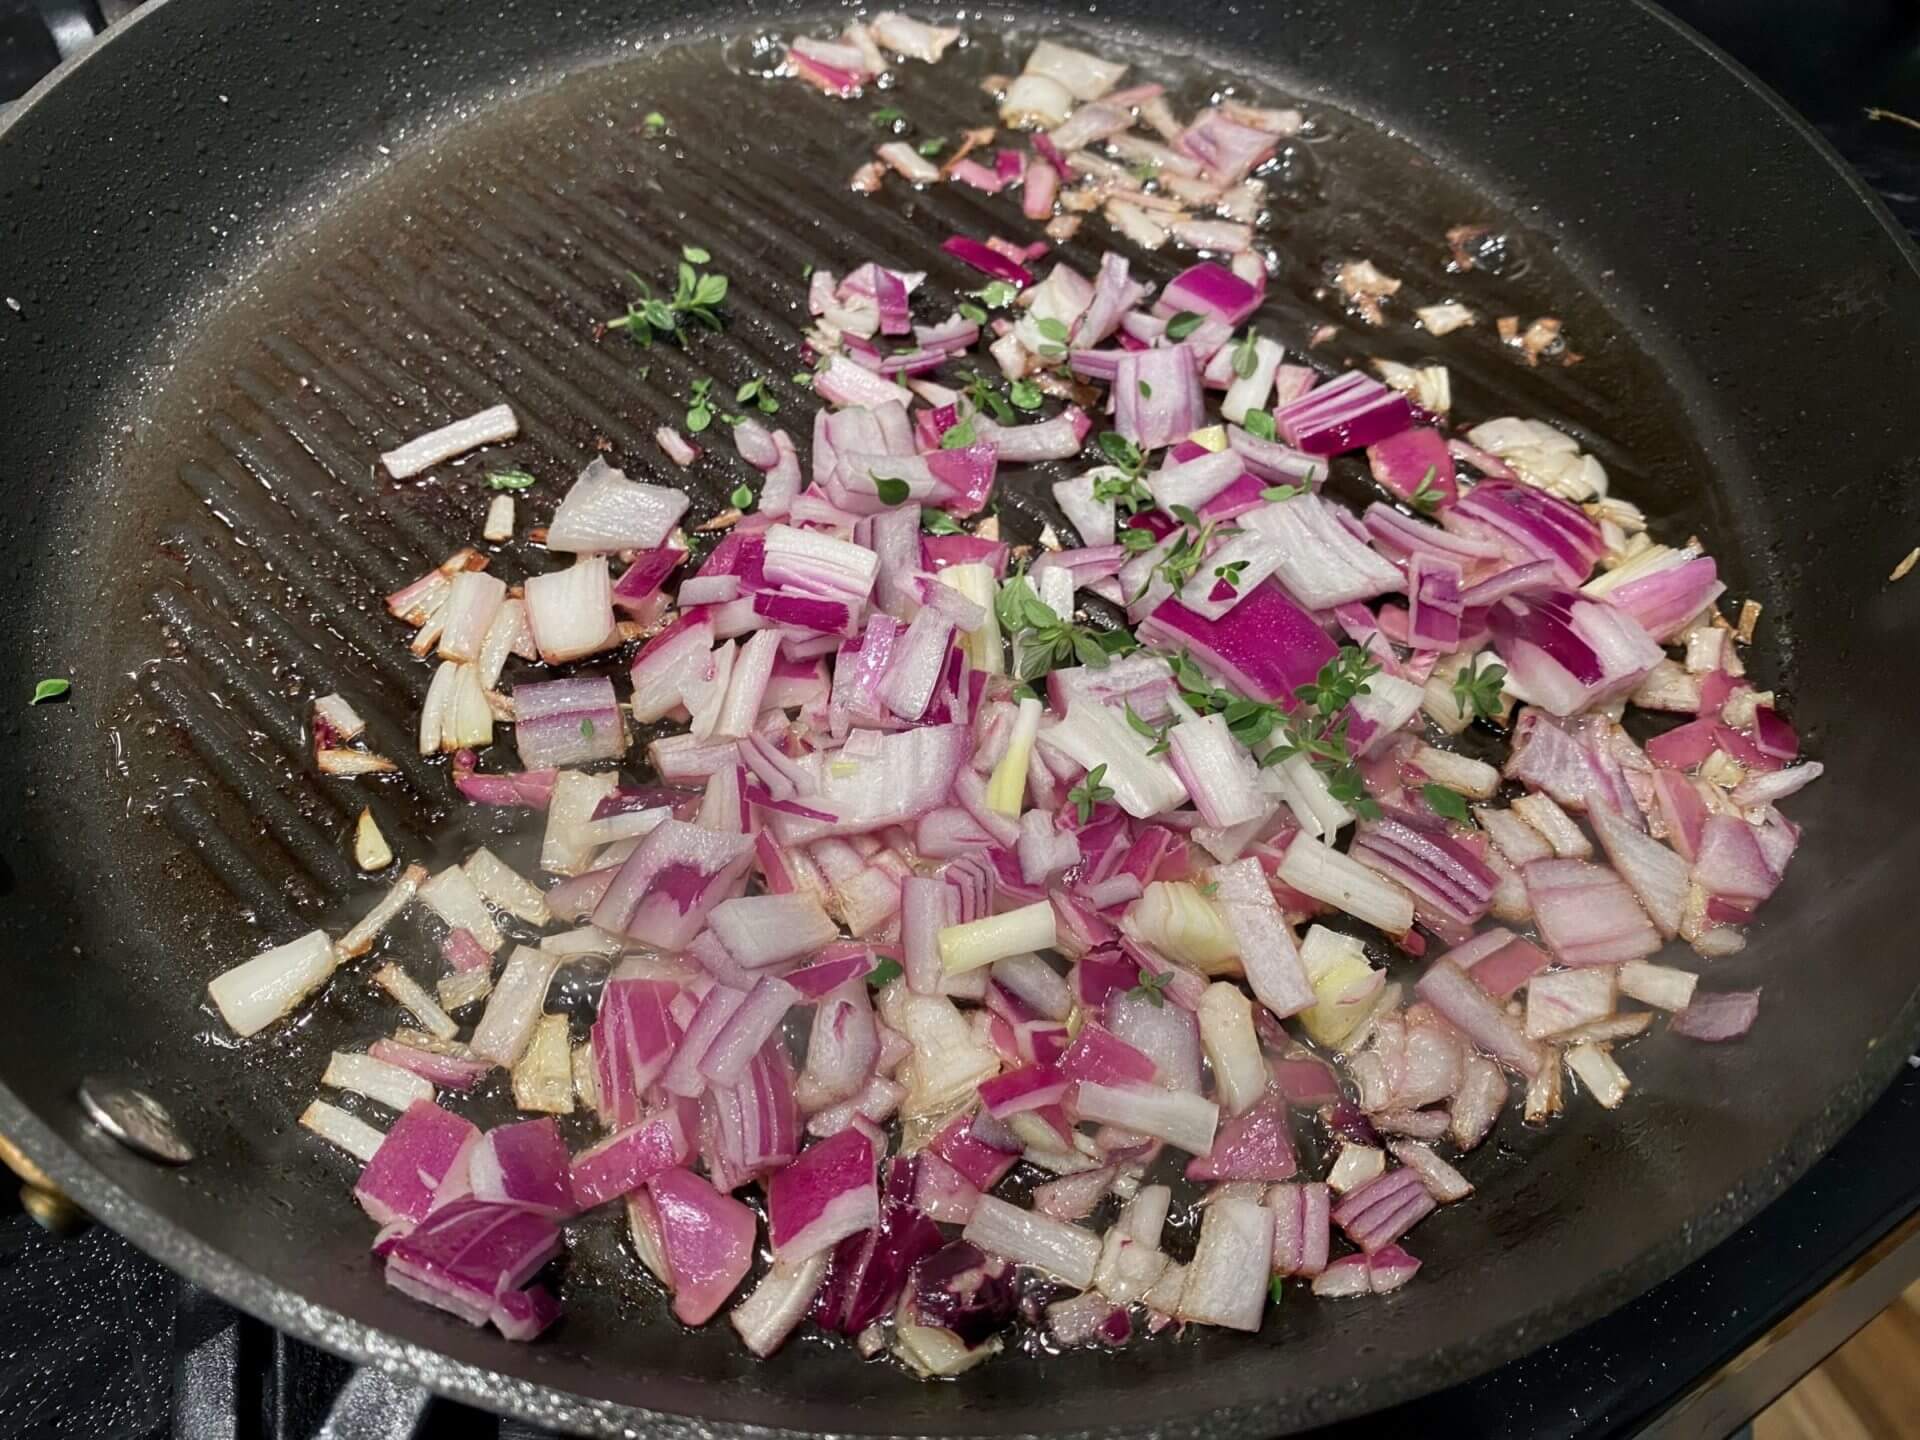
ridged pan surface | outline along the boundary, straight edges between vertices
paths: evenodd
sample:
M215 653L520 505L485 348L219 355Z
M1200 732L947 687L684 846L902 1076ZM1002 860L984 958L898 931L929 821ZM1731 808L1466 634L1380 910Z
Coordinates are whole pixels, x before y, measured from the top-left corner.
M1874 215L1764 100L1653 17L1621 10L1626 36L1515 3L1414 21L1389 4L1197 9L1185 34L1147 5L1085 15L969 17L973 45L935 69L910 64L887 95L843 104L765 74L788 16L714 18L710 38L677 36L645 5L553 19L532 6L461 7L425 22L375 5L306 5L298 19L200 0L168 0L49 93L0 140L0 289L20 304L0 313L1 460L17 501L0 519L13 608L0 642L0 784L12 813L0 882L0 948L11 984L1 1120L104 1217L196 1277L288 1328L551 1425L914 1433L1280 1431L1379 1406L1496 1363L1645 1288L1771 1197L1860 1109L1914 1038L1914 976L1897 939L1915 773L1895 759L1912 710L1911 600L1882 578L1911 542L1912 424L1889 398L1912 390L1915 278ZM203 1002L206 980L264 942L347 922L380 892L349 859L352 817L370 804L401 857L442 864L483 841L516 852L516 817L467 808L410 739L429 673L379 599L479 533L488 469L523 468L522 537L593 454L694 493L700 518L750 475L716 425L691 470L674 471L650 439L708 375L720 396L759 376L805 449L813 402L798 384L805 266L925 268L942 302L981 282L936 250L947 233L1027 235L1016 202L952 186L859 195L846 182L875 144L874 107L902 109L919 140L992 122L979 77L1011 68L1049 27L1132 59L1190 110L1220 86L1310 115L1271 179L1278 274L1260 324L1294 348L1325 324L1315 363L1444 360L1460 416L1537 415L1583 435L1666 538L1704 537L1733 590L1766 603L1761 682L1779 684L1830 775L1795 805L1807 843L1748 953L1713 967L1708 984L1766 987L1762 1022L1744 1045L1708 1048L1656 1035L1625 1052L1635 1094L1613 1115L1588 1104L1535 1133L1511 1123L1464 1167L1481 1192L1421 1227L1419 1282L1386 1301L1289 1303L1252 1339L1206 1331L1110 1353L1008 1355L959 1384L929 1386L810 1338L754 1363L725 1326L677 1327L607 1212L574 1227L563 1327L521 1348L404 1301L381 1286L346 1160L294 1126L333 1048L358 1048L394 1021L358 963L294 1024L237 1045ZM645 351L600 326L633 294L629 271L661 285L690 243L731 279L726 332ZM133 1078L175 1106L202 1155L162 1175L85 1135L69 1096L85 1073ZM503 399L522 417L520 440L404 485L385 479L374 456L417 433ZM349 695L399 774L354 782L315 774L306 723L311 696ZM1384 327L1366 327L1327 288L1332 266L1359 256L1406 281ZM1558 316L1580 364L1527 367L1492 331L1495 316ZM91 89L153 117L84 150L59 124ZM1026 541L1048 520L1046 467L1002 472L1002 523ZM1521 37L1547 54L1588 46L1592 72L1552 89L1532 80ZM1413 305L1466 302L1482 324L1438 342L1410 325ZM1453 268L1445 232L1470 223L1504 238L1493 264ZM492 571L513 582L554 563L526 539L498 548ZM385 953L430 982L441 964L422 935L403 930ZM1096 220L1057 255L1089 273L1116 238ZM71 704L22 711L22 685L71 672ZM85 161L86 200L48 198L45 177ZM587 1015L597 975L577 967L556 994ZM1735 154L1769 205L1701 162ZM1135 270L1161 282L1190 258L1163 250Z

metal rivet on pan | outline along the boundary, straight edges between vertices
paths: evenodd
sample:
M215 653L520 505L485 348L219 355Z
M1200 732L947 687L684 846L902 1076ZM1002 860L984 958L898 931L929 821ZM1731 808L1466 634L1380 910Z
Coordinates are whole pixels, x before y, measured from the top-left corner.
M194 1152L181 1136L168 1110L146 1092L92 1077L83 1080L77 1096L90 1119L112 1138L143 1157L168 1164L182 1165L194 1159Z

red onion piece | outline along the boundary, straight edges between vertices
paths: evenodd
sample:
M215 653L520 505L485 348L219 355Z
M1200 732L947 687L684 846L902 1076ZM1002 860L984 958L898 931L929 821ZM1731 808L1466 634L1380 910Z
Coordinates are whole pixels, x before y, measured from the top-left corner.
M363 1169L354 1189L354 1197L378 1225L424 1220L432 1208L438 1190L450 1175L465 1168L481 1134L471 1122L453 1115L427 1099L414 1101L400 1116Z
M1535 1076L1548 1061L1540 1046L1526 1037L1520 1026L1463 971L1444 957L1429 966L1416 983L1416 993L1480 1048L1528 1078Z
M1223 1123L1208 1153L1190 1161L1185 1172L1188 1179L1202 1181L1281 1181L1289 1179L1297 1169L1288 1106L1278 1092L1269 1091L1251 1106Z
M758 1219L749 1207L730 1196L719 1193L707 1180L677 1166L650 1180L649 1187L657 1215L661 1246L670 1273L674 1315L687 1325L701 1325L711 1318L745 1277L752 1264Z
M873 1143L857 1129L852 1129L808 1147L799 1157L773 1176L768 1189L769 1237L777 1260L789 1262L826 1249L847 1236L875 1225L879 1218L878 1192L875 1185Z
M1757 1016L1761 991L1696 992L1687 1008L1673 1018L1670 1027L1674 1033L1709 1042L1720 1042L1740 1037L1750 1029Z
M943 242L941 249L971 267L993 278L1007 280L1022 288L1035 283L1035 277L1025 266L1010 260L983 242L966 236L954 235Z

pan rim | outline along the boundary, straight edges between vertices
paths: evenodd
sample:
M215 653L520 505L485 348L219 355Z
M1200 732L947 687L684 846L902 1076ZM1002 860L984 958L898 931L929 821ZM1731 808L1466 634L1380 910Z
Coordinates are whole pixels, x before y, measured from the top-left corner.
M669 1437L709 1436L715 1428L776 1440L816 1433L662 1412L587 1397L463 1361L313 1302L261 1276L141 1202L0 1082L0 1128L92 1215L186 1278L279 1330L350 1359L418 1382L439 1394L536 1423L593 1434L625 1434L644 1424ZM1233 1436L1273 1433L1283 1413L1309 1410L1329 1421L1383 1408L1435 1389L1429 1374L1447 1369L1455 1381L1477 1376L1574 1331L1672 1276L1738 1229L1799 1179L1885 1090L1920 1034L1920 994L1914 995L1871 1047L1876 1052L1822 1112L1785 1140L1772 1164L1745 1178L1693 1226L1653 1246L1574 1300L1527 1313L1476 1337L1442 1346L1367 1390L1324 1392L1311 1403L1274 1401L1209 1410L1158 1422L1049 1431L1062 1437ZM1910 271L1920 277L1920 250L1877 197L1817 130L1748 70L1696 31L1648 0L1633 0L1635 7L1670 30L1676 43L1697 48L1767 107L1841 179L1848 194L1865 206ZM0 145L13 138L55 91L86 72L88 62L152 15L181 8L160 0L103 35L87 52L47 77L0 118ZM955 1440L985 1431L942 1430Z

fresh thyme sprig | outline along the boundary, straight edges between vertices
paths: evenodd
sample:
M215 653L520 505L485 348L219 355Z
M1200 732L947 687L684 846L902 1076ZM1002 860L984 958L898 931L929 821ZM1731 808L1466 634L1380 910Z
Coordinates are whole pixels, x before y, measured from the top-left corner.
M1164 1008L1165 1002L1163 992L1166 986L1173 978L1174 971L1153 972L1143 968L1138 971L1139 983L1126 992L1130 997L1145 999L1156 1008Z
M1017 576L1003 584L995 600L995 610L1004 634L1018 641L1017 679L1030 682L1054 669L1077 663L1097 669L1106 667L1113 655L1132 649L1136 644L1124 630L1104 631L1062 619L1040 599L1025 576Z
M1115 790L1102 783L1107 766L1102 762L1087 773L1079 784L1069 790L1067 798L1076 808L1079 821L1083 826L1089 823L1095 806L1113 798Z
M1296 754L1306 754L1314 768L1326 778L1331 795L1364 818L1377 818L1380 812L1361 779L1348 740L1348 708L1356 697L1370 693L1367 682L1381 667L1356 646L1346 646L1324 665L1313 683L1296 689L1297 705L1290 710L1275 704L1252 700L1213 684L1186 652L1166 657L1185 702L1198 713L1222 713L1233 736L1251 749L1274 740L1259 762L1263 767L1278 764Z
M1455 678L1451 692L1462 715L1480 719L1490 719L1500 714L1502 685L1507 672L1505 667L1495 662L1477 667L1471 659Z
M625 314L606 321L609 330L623 330L642 347L650 347L656 338L676 340L684 346L689 321L718 332L723 326L716 308L724 302L729 287L726 275L695 270L695 266L710 261L710 254L697 246L686 246L677 270L676 287L671 298L655 295L649 284L636 273L628 273L641 299L629 302Z

